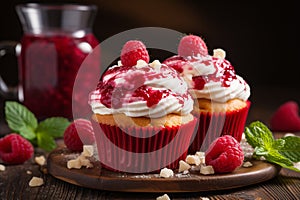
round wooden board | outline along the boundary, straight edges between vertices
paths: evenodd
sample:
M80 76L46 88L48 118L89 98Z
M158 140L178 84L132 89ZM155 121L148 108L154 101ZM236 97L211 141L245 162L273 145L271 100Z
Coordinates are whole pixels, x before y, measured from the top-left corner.
M49 154L47 162L48 172L53 176L69 183L88 188L113 191L132 192L193 192L221 190L236 188L259 183L271 179L278 174L281 168L276 165L261 161L251 161L253 166L248 168L240 167L233 172L228 174L201 175L199 173L192 173L185 175L175 172L174 177L168 178L163 178L159 177L159 174L133 174L112 172L101 168L100 162L95 162L93 168L69 169L67 167L67 160L76 158L76 154L70 152L65 148L58 148Z

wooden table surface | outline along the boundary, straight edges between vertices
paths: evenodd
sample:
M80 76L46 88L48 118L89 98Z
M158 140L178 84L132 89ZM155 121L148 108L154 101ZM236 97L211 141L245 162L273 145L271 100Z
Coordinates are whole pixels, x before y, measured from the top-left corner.
M6 165L6 170L0 173L0 200L13 199L49 199L53 200L60 199L144 199L155 199L164 193L137 193L115 192L90 189L77 186L55 178L47 173L45 169L34 163L32 159L21 165L14 165L10 166ZM253 200L267 200L272 199L293 200L300 199L300 174L286 169L281 169L280 173L275 178L257 184L239 188L219 191L184 193L167 193L171 199L200 199L206 197L209 199L228 199L232 200L236 199ZM252 94L251 98L252 104L248 118L248 123L254 120L260 120L267 124L272 113L282 103L289 100L295 100L299 102L300 98L300 92L294 89L282 88L273 89L267 88L262 88L258 90L252 90ZM33 176L43 177L45 184L38 187L29 187L28 183ZM39 155L44 153L37 149L35 156ZM280 137L282 133L274 133L276 137ZM1 125L5 134L8 130ZM26 172L31 170L32 174Z

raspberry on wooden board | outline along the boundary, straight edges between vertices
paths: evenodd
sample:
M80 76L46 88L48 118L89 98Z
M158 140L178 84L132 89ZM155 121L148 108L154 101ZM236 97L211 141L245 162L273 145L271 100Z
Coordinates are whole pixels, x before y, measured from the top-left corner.
M33 156L34 152L34 148L31 143L20 135L15 133L11 133L0 139L0 157L5 163L10 164L21 164L28 160Z
M214 141L212 143L206 152L205 163L208 165L212 165L216 173L226 173L234 171L236 168L242 165L244 159L244 155L241 147L239 142L233 137L229 135L225 135L218 138Z
M94 143L95 139L93 129L90 121L85 119L79 118L80 119L75 119L66 129L64 133L64 142L68 149L72 150L73 151L80 151L80 153L83 149L83 145L90 145Z

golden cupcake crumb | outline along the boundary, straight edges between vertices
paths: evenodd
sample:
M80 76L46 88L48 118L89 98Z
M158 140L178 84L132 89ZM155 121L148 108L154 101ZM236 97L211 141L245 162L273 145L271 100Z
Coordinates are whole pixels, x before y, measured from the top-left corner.
M169 114L163 117L150 119L151 118L143 117L129 117L124 114L104 115L94 114L92 117L93 120L99 123L108 125L112 126L125 127L156 127L168 127L179 126L186 123L190 122L195 119L194 118L192 114L184 115L183 116L175 114Z

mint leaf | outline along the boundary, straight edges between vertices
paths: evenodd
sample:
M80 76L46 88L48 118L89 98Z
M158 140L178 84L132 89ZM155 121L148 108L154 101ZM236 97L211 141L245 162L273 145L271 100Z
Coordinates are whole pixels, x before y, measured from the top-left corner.
M254 152L256 153L254 154L260 156L264 156L268 155L268 150L263 147L255 147Z
M37 135L37 145L41 148L47 151L50 151L56 148L56 143L54 139L52 138L54 137L52 137L47 134L38 132Z
M17 131L15 131L23 137L30 141L30 142L34 140L36 137L35 131L30 128L31 127L24 126L18 129L20 130Z
M298 168L294 167L294 162L300 162L300 138L291 136L275 140L272 133L267 126L257 120L256 122L252 122L249 126L245 128L245 135L248 143L254 148L254 152L253 157L260 157L262 156L269 162L277 164L285 168L300 172Z
M290 136L286 137L284 137L280 139L284 141L284 145L282 147L278 148L280 154L281 154L292 161L293 162L300 162L300 137Z
M287 158L281 154L276 150L270 150L266 156L264 156L268 161L279 164L280 165L282 164L286 166L293 166L293 163Z
M284 147L286 143L285 140L282 139L278 139L274 141L273 144L273 148L275 149L279 149Z
M6 120L10 129L18 133L27 139L30 140L34 139L36 137L35 132L36 127L37 129L38 123L38 122L36 118L33 113L26 108L26 107L19 103L12 101L6 101L5 104L5 110Z
M54 138L62 137L64 133L65 130L70 123L68 120L68 119L61 117L50 117L52 118L48 118L43 121L40 122L37 128L37 132L47 134L50 136L52 136Z
M11 130L19 134L28 140L35 146L37 146L47 151L53 150L56 146L55 138L62 137L65 130L70 123L67 118L59 117L54 117L48 118L43 121L39 122L32 112L20 103L13 101L5 101L5 117L9 127Z
M255 147L259 146L263 146L268 149L269 147L270 149L274 141L274 138L272 133L268 128L267 126L266 126L262 123L258 121L254 121L256 122L252 122L249 126L245 128L245 134L247 141L251 146Z
M265 157L267 161L280 165L282 167L293 170L299 172L300 172L300 170L294 167L293 162L283 155L281 154L276 150L271 150L267 156L263 156Z

